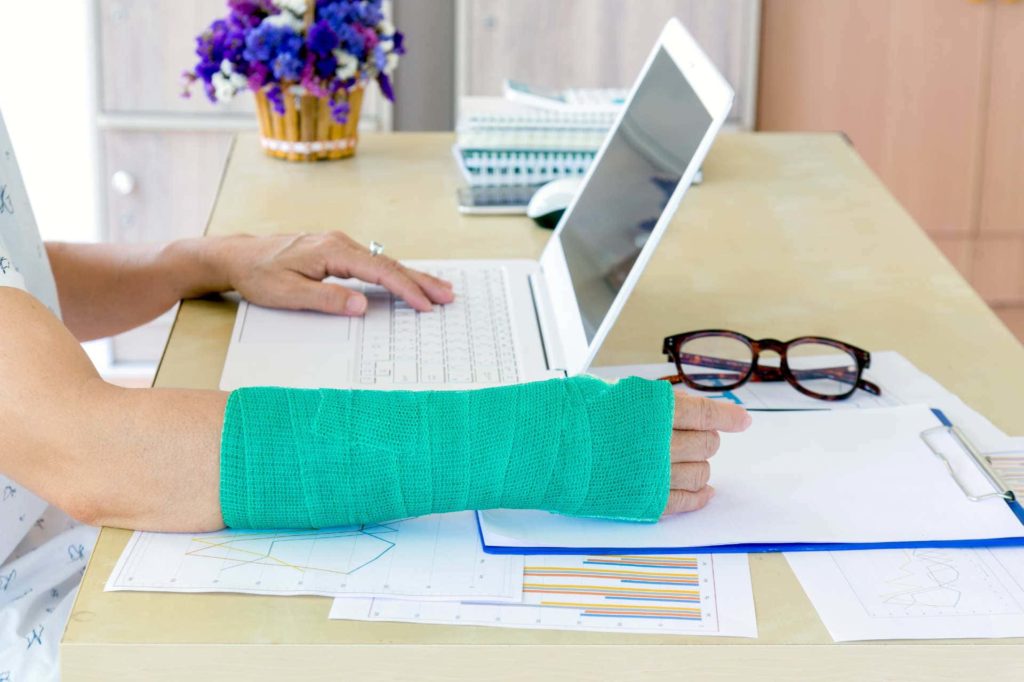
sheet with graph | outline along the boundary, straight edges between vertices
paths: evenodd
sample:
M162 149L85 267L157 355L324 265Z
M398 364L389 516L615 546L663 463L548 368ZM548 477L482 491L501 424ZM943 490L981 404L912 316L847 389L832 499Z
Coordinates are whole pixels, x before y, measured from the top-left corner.
M202 534L134 533L107 582L107 591L236 592L271 595L381 595L412 596L422 599L476 599L519 601L521 593L523 557L495 557L482 553L472 512L421 517L381 524L310 531L224 531Z
M1024 548L972 549L948 549L917 549L786 554L787 559L832 637L837 641L896 639L1024 637Z
M339 598L334 601L330 618L342 619L472 625L480 626L618 632L757 637L757 628L747 555L703 555L615 556L528 556L523 571L523 604L504 604L469 602L428 602L416 600Z

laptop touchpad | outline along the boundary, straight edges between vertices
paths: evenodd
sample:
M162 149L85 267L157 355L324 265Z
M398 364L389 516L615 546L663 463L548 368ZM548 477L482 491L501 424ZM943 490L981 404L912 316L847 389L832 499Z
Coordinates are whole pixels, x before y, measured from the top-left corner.
M270 309L250 304L246 308L246 315L241 328L239 343L313 343L336 344L349 341L351 332L351 318L309 311L293 311Z

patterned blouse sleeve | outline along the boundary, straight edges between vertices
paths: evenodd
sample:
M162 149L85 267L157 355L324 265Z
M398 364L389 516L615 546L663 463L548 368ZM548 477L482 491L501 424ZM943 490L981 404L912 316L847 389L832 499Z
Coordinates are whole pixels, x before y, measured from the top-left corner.
M1 235L0 238L0 286L12 287L24 290L26 290L25 280L12 258L10 253Z

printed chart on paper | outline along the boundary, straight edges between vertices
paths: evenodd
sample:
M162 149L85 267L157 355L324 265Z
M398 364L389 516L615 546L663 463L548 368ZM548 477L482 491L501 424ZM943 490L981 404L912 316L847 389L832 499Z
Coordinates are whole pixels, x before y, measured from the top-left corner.
M429 602L389 599L336 599L330 615L334 618L527 628L756 637L756 624L747 555L702 555L616 556L526 556L523 572L523 604L495 604L460 602Z
M980 637L1024 637L1024 548L918 548L910 549L786 554L787 559L831 634L838 641L876 639Z
M238 592L274 595L381 595L410 596L422 599L483 599L499 601L520 600L523 558L490 556L481 551L473 515L467 512L407 519L389 523L307 531L246 531L228 530L204 534L174 534L135 532L107 583L107 590L195 592Z

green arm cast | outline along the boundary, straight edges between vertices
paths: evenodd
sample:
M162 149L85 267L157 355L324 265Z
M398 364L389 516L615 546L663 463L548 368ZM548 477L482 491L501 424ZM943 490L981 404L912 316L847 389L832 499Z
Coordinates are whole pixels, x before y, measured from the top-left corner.
M546 510L563 514L644 522L656 522L668 501L674 396L669 383L630 378L611 385L592 377L581 377L470 391L418 392L249 388L234 391L227 402L221 448L220 498L225 525L236 528L313 528L370 523L442 512L499 508Z

